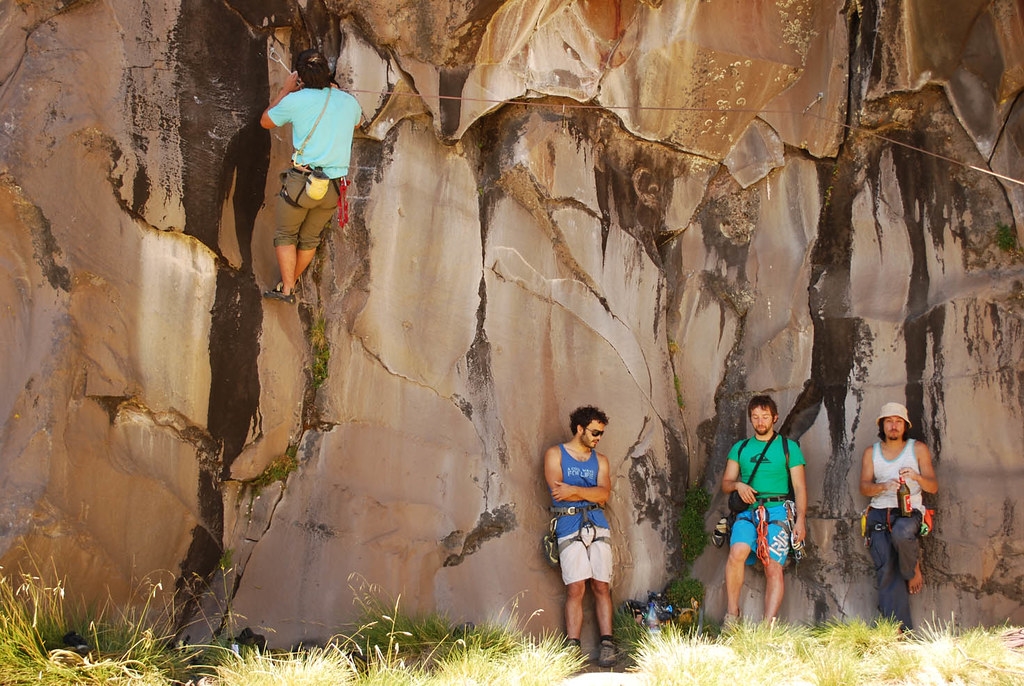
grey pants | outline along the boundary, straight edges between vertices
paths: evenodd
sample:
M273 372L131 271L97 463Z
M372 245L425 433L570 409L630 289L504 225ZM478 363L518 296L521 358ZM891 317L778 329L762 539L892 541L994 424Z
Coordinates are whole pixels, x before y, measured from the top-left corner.
M910 517L900 517L898 509L889 510L869 508L867 522L867 531L871 556L875 566L878 595L878 608L882 616L897 620L907 629L913 628L910 612L908 581L913 578L919 557L918 535L922 517L920 512L915 510Z

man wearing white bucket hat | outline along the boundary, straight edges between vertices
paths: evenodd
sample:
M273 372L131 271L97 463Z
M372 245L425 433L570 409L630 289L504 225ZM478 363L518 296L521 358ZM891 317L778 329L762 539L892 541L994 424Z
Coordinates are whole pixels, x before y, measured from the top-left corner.
M926 445L906 436L912 426L907 408L900 403L890 402L882 406L877 420L879 441L863 453L860 486L860 494L872 498L866 516L865 535L875 567L879 598L878 607L882 615L900 622L905 629L913 629L910 613L909 595L919 592L924 584L920 566L918 537L925 512L921 492L936 493L938 488L930 451ZM897 494L902 482L909 486L910 515L901 515Z

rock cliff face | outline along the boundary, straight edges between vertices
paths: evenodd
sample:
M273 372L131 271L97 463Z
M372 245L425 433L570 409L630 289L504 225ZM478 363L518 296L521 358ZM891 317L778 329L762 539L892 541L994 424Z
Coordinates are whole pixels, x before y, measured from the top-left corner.
M728 446L746 434L745 405L751 392L771 391L782 409L784 429L809 456L811 549L789 578L783 616L801 622L875 614L870 564L857 531L859 455L874 439L876 410L889 399L907 403L918 436L933 448L940 484L937 529L924 548L926 587L913 606L920 618L956 616L961 623L1024 622L1024 511L1017 506L1024 479L1024 161L1024 9L1012 0L813 1L509 0L502 2L338 0L0 0L0 285L4 306L0 379L0 561L6 570L30 557L67 576L69 592L127 602L143 576L165 571L183 592L213 589L196 607L212 632L228 607L281 645L325 639L355 617L352 586L374 583L412 612L440 609L455 619L478 621L517 609L537 631L561 626L561 582L536 552L547 518L540 454L567 436L569 411L596 403L612 417L602 448L612 461L617 601L660 588L679 570L675 518L688 485L717 490ZM268 205L290 153L287 133L262 131L257 121L295 53L318 46L335 62L338 82L358 97L368 122L355 144L351 224L330 231L293 307L259 297L277 278ZM724 552L709 548L693 570L708 586L708 614L722 613ZM759 616L761 577L749 578L743 610Z

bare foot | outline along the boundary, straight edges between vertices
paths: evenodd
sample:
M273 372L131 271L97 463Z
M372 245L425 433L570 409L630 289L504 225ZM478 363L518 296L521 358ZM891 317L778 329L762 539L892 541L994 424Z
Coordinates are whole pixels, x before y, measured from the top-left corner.
M923 574L922 576L920 561L916 564L914 575L908 582L908 589L910 594L916 594L920 592L923 586Z

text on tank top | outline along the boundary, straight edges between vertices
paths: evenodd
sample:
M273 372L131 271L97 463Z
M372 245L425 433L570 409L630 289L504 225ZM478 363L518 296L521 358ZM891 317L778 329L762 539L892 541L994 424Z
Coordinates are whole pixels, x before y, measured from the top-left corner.
M562 443L560 447L561 453L562 481L567 485L583 487L596 487L598 482L599 463L596 450L592 450L586 461L579 461L571 455ZM558 520L555 531L559 537L578 531L582 521L582 514L560 516ZM593 509L588 512L588 519L596 526L608 528L608 523L603 511L599 509ZM583 506L588 505L588 501L555 501L552 497L552 504L557 507Z

